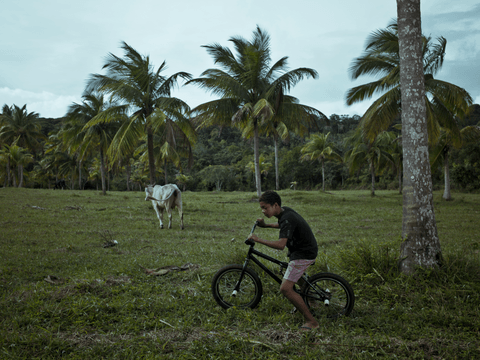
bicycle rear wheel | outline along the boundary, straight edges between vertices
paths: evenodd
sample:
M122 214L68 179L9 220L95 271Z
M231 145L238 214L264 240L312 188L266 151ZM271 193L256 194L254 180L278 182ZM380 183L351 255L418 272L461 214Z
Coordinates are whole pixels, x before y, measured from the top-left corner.
M257 306L261 299L263 291L261 281L256 273L251 268L246 268L245 273L238 291L234 291L243 269L243 265L228 265L218 271L213 278L212 283L212 293L215 300L219 305L225 309L232 307L245 308L249 307L253 309Z
M340 316L346 316L350 314L353 309L355 300L353 289L348 282L339 275L328 273L320 273L309 277L309 281L312 286L307 283L305 283L302 289L302 297L312 313L315 317L324 316L331 318L336 318Z

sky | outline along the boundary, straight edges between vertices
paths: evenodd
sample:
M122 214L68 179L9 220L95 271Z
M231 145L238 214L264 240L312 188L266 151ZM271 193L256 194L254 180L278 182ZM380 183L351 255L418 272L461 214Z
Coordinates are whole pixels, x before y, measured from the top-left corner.
M349 68L354 59L362 55L367 37L374 31L386 27L396 16L396 0L299 0L295 1L277 0L114 0L0 0L2 15L0 22L0 104L27 106L27 112L35 112L46 118L63 117L72 103L80 103L90 74L100 73L109 53L122 57L121 41L124 41L144 56L148 55L156 70L165 61L168 68L161 74L168 76L181 71L190 73L195 79L206 69L215 67L212 58L202 46L217 43L231 48L229 38L240 36L250 41L257 26L269 33L272 63L287 55L290 70L302 67L314 68L318 73L318 79L304 79L289 92L302 103L315 108L327 115L363 115L371 100L349 106L344 102L347 89L373 80L362 77L353 81L349 75ZM480 0L421 0L422 32L434 39L440 36L447 38L445 63L436 78L450 82L467 90L476 104L480 102ZM192 108L204 102L215 99L212 95L193 85L184 86L182 82L172 95L184 100Z

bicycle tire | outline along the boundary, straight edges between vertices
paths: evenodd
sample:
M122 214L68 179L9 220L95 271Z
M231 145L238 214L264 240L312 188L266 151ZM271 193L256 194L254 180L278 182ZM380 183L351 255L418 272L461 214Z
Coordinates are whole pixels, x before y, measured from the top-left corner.
M234 306L238 308L250 308L254 309L260 301L262 296L263 290L261 281L255 271L250 268L246 268L244 277L242 281L241 286L236 295L233 295L234 290L243 269L243 265L229 265L220 269L214 276L212 280L212 293L215 300L222 308L227 309Z
M328 318L336 318L342 316L348 316L353 309L355 300L354 292L350 284L345 279L338 275L330 273L319 273L309 277L310 284L329 294L328 298L323 296L318 295L317 291L314 289L307 283L303 285L301 293L303 298L313 315L317 317L324 316Z

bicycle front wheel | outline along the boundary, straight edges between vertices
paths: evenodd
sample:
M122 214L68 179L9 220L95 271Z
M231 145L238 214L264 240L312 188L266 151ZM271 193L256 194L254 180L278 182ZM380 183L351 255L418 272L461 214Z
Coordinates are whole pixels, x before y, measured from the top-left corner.
M355 300L353 289L348 282L339 275L328 273L321 273L313 275L309 279L309 284L305 283L302 289L302 297L312 313L315 317L325 316L328 318L336 318L340 316L346 316L350 314L353 309Z
M212 291L214 299L224 310L234 306L240 308L255 308L258 304L260 302L263 290L261 282L257 274L251 268L246 268L241 284L236 292L235 289L243 269L243 265L228 265L219 270L215 275L212 281Z

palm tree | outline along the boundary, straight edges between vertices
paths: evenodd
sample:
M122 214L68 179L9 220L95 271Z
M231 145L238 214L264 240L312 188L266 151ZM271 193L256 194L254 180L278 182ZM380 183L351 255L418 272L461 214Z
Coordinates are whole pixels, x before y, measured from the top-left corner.
M388 147L387 151L390 155L392 160L391 164L395 173L397 174L398 180L398 184L399 194L402 194L402 184L403 162L403 151L401 143L401 136L396 135L393 131L391 137L392 141Z
M320 162L322 169L322 191L325 191L325 177L324 166L325 160L335 160L339 162L343 162L342 157L338 153L334 151L335 147L335 143L328 140L329 133L325 134L313 134L310 138L305 146L301 150L302 156L301 160L309 160L313 161L317 160Z
M16 167L18 171L18 187L23 187L24 173L24 167L28 164L33 162L34 160L31 154L25 149L17 145L19 138L18 138L10 145L5 145L5 150L2 151L3 155L7 157L10 161L11 166ZM16 188L17 185L15 175L13 173L13 183Z
M314 78L318 76L315 70L307 68L300 68L286 72L287 64L287 57L283 57L270 67L271 60L270 53L270 36L257 26L251 42L241 37L233 37L228 40L233 43L236 55L229 49L218 44L206 45L207 52L214 58L215 64L219 64L221 68L208 69L202 73L200 78L191 80L187 84L195 84L221 97L220 98L200 105L193 109L201 126L220 125L221 127L233 125L243 129L243 137L248 138L253 137L254 149L255 178L257 195L261 196L261 177L259 163L259 132L264 131L271 131L277 127L274 122L287 124L294 123L294 119L301 121L305 119L311 119L311 114L322 114L314 109L299 104L295 98L283 95L304 78L310 77ZM296 118L291 114L301 114Z
M0 137L5 143L12 144L16 139L17 145L30 151L35 155L37 150L41 149L42 145L39 140L46 138L41 131L42 125L42 121L39 117L39 113L32 112L28 113L25 105L21 108L16 105L10 107L4 105L1 117Z
M45 168L47 172L55 178L55 183L59 178L59 169L60 165L64 162L65 158L69 157L65 151L65 147L61 139L59 138L58 133L55 133L50 135L44 145L44 156L40 161L42 168ZM50 181L49 183L49 189L50 187Z
M259 173L265 177L267 176L272 166L272 163L267 161L267 160L264 154L263 154L259 156L258 166L259 164ZM246 166L247 169L254 175L256 170L256 166L255 162L250 161Z
M374 101L362 117L360 124L363 130L363 135L371 140L379 133L386 130L399 116L401 107L400 72L400 64L398 27L396 21L389 24L387 28L373 32L367 40L365 53L360 57L354 60L350 69L351 77L356 79L364 75L380 75L380 79L350 89L345 96L348 105L368 99L379 93L383 93L378 99ZM443 65L447 40L440 36L435 43L430 37L422 36L422 56L425 87L425 97L429 140L432 145L440 134L440 126L458 133L455 122L455 117L463 118L467 114L472 103L472 99L466 90L450 83L433 78Z
M422 42L420 7L420 0L397 0L398 24L400 84L401 99L402 139L404 170L403 178L404 182L403 203L402 240L399 265L400 271L406 274L413 274L417 266L428 267L438 267L442 261L442 255L433 206L433 200L431 170L429 165L428 142L428 115L427 110L430 106L426 94L427 83L426 78L430 72L426 71L424 66L425 52L425 41ZM459 93L455 91L446 91L445 93L439 92L439 96L448 94L460 101L453 101L448 104L457 104L461 111L464 101L454 96ZM444 83L447 88L452 88Z
M160 74L167 68L164 61L156 71L150 61L149 56L143 56L125 42L122 42L122 48L125 53L124 59L110 53L103 68L108 70L106 75L96 74L92 75L89 83L90 87L111 95L114 101L119 100L128 105L132 113L128 121L124 122L113 143L113 151L131 152L137 145L139 137L146 134L150 183L155 184L154 134L154 130L160 122L167 118L175 119L190 110L187 104L179 99L171 97L171 91L177 84L179 79L189 80L192 76L185 72L179 72L167 78Z
M392 132L383 132L376 137L374 141L367 141L361 134L361 129L360 128L351 136L346 138L346 142L351 145L350 149L345 153L345 162L348 164L351 174L358 172L362 169L365 164L368 164L370 172L371 182L371 195L375 197L375 176L381 174L385 168L388 162L394 162L388 151L391 143L396 137Z
M444 191L443 198L448 201L451 200L450 183L449 160L449 153L452 148L459 148L468 144L477 142L480 138L480 126L468 126L460 130L458 134L442 128L440 138L439 140L432 149L430 153L430 162L433 168L443 166L444 170Z
M41 132L42 122L39 117L39 114L32 112L28 113L25 105L21 108L16 105L10 106L4 105L0 117L0 143L12 145L15 140L19 147L26 149L32 153L35 158L36 152L41 149L42 146L39 140L46 138ZM10 157L7 160L7 184L10 185Z
M184 116L178 115L175 122L169 118L164 117L156 122L157 125L154 129L154 152L156 161L155 164L158 169L163 166L163 170L166 184L168 183L168 175L167 166L170 161L181 170L181 158L187 158L187 167L190 168L193 164L193 155L192 146L195 142L197 137L193 124ZM142 159L147 153L145 143L137 148L137 152L143 151Z
M78 151L79 163L79 167L81 167L81 162L86 152L93 148L98 149L101 166L102 191L104 196L106 192L105 178L106 174L105 158L106 152L114 135L118 129L119 120L123 118L125 108L106 103L103 95L90 92L86 92L83 96L83 101L81 104L73 103L69 108L66 116L67 120L66 128L62 130L62 135L65 140L71 144L73 151Z
M176 181L177 185L182 186L182 191L185 191L187 183L191 180L191 176L188 176L184 174L178 173L180 174L176 174Z

